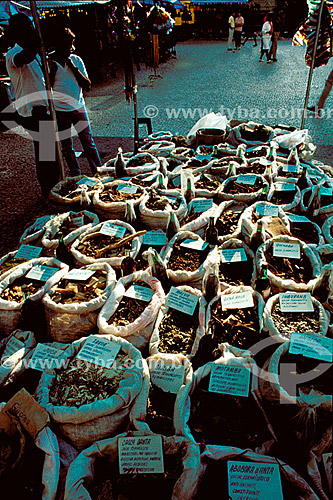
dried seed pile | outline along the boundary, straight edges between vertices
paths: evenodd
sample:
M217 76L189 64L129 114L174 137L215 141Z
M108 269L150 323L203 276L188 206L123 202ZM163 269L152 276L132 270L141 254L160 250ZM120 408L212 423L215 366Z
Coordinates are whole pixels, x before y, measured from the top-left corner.
M222 310L221 300L217 300L211 311L210 327L214 338L218 343L224 342L228 342L229 344L242 349L249 349L263 338L260 332L260 327L257 307L241 309L229 309L225 311Z
M77 248L78 251L87 256L95 258L97 257L97 252L101 250L107 246L118 242L121 238L114 236L109 236L99 233L93 238L87 239L81 241ZM103 254L103 257L108 258L116 256L122 256L129 255L130 251L132 247L132 242L129 242L124 245L115 249L110 250ZM125 233L125 236L128 236L128 233Z
M106 187L100 194L100 200L104 202L104 203L121 202L125 202L125 201L138 199L142 196L142 192L138 191L137 193L126 193L118 190L118 185L113 185L109 187Z
M100 296L104 293L106 285L107 273L101 270L97 270L92 277L85 281L71 280L64 279L60 281L55 289L51 294L51 299L56 303L60 303L65 304L81 302L87 302Z
M86 364L77 359L73 359L69 364L67 368L59 371L57 373L50 390L49 399L50 403L56 406L80 407L85 404L88 404L111 397L117 390L120 382L123 378L124 374L127 369L126 363L130 358L126 355L118 354L114 366L108 369L99 367L92 364Z
M195 338L198 325L198 305L192 316L188 315L176 310L170 308L166 314L165 314L159 327L159 334L160 338L159 351L166 353L179 353L190 354Z
M25 262L27 262L27 259L23 259L21 258L15 259L15 257L10 257L1 264L0 265L0 275L1 275L13 268Z
M283 335L290 338L292 332L304 333L311 331L316 333L320 333L319 310L315 304L313 312L282 313L281 311L279 302L277 302L274 307L271 314L272 320L275 326L279 331Z
M15 280L14 282L7 286L0 296L1 299L10 301L14 301L19 303L22 302L30 296L34 295L38 291L42 285L37 281L31 280L23 277Z
M230 182L226 185L225 189L225 193L234 194L245 194L254 193L261 189L263 186L263 182L261 178L257 177L256 181L254 185L251 185L239 183L236 182L237 179L230 180Z
M180 246L182 242L176 242L173 246L171 255L168 262L168 269L175 270L182 270L190 272L194 272L202 265L205 260L207 256L209 251L209 247L207 247L202 251L193 250L185 248Z
M219 268L219 277L220 281L226 282L230 286L252 285L251 284L253 269L253 261L247 256L249 260L245 261L232 263L220 263Z
M306 283L310 281L313 277L313 272L310 261L301 248L301 259L290 259L279 257L273 256L273 245L265 252L266 261L268 264L268 270L278 277L284 279L291 279L298 283Z

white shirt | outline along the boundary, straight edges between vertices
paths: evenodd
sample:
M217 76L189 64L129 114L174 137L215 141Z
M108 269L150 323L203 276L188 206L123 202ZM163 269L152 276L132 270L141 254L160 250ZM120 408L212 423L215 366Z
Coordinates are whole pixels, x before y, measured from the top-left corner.
M55 79L53 89L55 109L58 111L69 111L82 108L85 104L82 89L79 85L73 72L66 63L64 67L57 63L57 69L55 76ZM79 56L72 54L69 56L76 67L77 67L84 76L88 78L88 74L83 61Z
M41 105L47 105L44 76L42 70L41 61L39 55L29 64L25 64L20 67L16 67L14 63L14 56L24 50L17 43L13 48L8 51L6 55L6 65L9 76L14 87L16 100L14 103L19 114L24 117L31 116L31 111L34 106Z
M236 18L235 22L240 24L240 25L235 27L235 31L242 31L244 23L244 18L241 16Z
M262 29L262 35L266 37L271 36L272 25L271 24L269 21L266 21L263 26Z
M235 27L235 21L233 16L230 16L228 21L229 27L229 28L234 29Z

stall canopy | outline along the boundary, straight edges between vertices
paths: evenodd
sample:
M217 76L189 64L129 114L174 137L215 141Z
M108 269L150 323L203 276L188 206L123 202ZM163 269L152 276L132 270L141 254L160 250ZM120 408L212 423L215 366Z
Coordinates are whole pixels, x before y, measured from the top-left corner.
M194 4L200 5L219 4L231 5L234 4L242 4L244 5L248 3L248 0L191 0L191 3Z
M186 6L179 0L158 0L157 3L158 3L164 6L170 5L176 9L182 9ZM132 3L137 3L149 5L153 5L156 3L156 0L132 0Z
M45 9L66 8L71 8L79 6L84 6L98 3L103 4L109 3L113 0L60 0L58 1L36 1L37 9L41 10ZM18 3L26 7L30 7L30 2L25 0L18 0ZM11 3L13 2L8 2Z

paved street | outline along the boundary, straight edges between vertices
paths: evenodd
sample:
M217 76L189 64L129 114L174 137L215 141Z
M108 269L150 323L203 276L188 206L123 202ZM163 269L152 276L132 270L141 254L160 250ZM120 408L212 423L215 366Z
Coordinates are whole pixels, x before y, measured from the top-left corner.
M143 68L137 75L139 87L138 101L139 105L139 116L156 115L153 119L153 131L169 130L177 134L186 134L197 120L208 111L219 111L222 105L230 119L254 119L268 124L287 123L300 126L300 119L297 115L303 105L307 81L308 71L304 61L304 48L293 48L290 41L280 41L278 49L278 64L259 63L259 50L249 41L241 51L232 53L226 51L226 42L188 42L177 45L177 57L160 66L157 73L162 77L150 79L151 71ZM50 210L40 196L34 168L31 142L13 133L0 133L0 194L1 198L0 215L0 235L1 255L17 245L18 237L34 218ZM132 149L133 122L132 118L133 108L126 103L123 92L123 79L120 69L116 77L106 84L95 86L86 99L92 123L92 127L102 159L112 158L120 144L127 152ZM317 158L331 163L333 116L333 92L327 102L327 108L332 108L332 118L316 119L312 117L307 117L306 126L318 147ZM314 104L324 84L329 68L320 68L315 70L310 103ZM83 171L88 174L89 170L83 158L82 163Z

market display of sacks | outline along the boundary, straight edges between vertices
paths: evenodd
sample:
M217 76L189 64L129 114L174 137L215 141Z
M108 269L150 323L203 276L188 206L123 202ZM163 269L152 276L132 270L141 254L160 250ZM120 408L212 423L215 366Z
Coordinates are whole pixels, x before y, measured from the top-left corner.
M183 219L187 211L187 206L184 198L177 190L156 190L152 188L149 193L145 194L139 205L139 214L140 220L144 227L151 230L158 229L166 230L169 220L171 212L174 212L180 221Z
M117 219L124 220L129 210L128 204L132 204L132 211L138 206L144 197L145 191L142 187L122 180L115 180L104 184L103 184L101 188L95 191L93 198L93 207L97 214L104 219L108 220L113 219Z
M102 187L102 184L100 180L93 177L87 177L81 174L80 176L72 177L65 179L54 186L50 192L48 199L49 203L56 208L66 211L69 209L74 210L82 210L82 208L90 208L94 192Z

